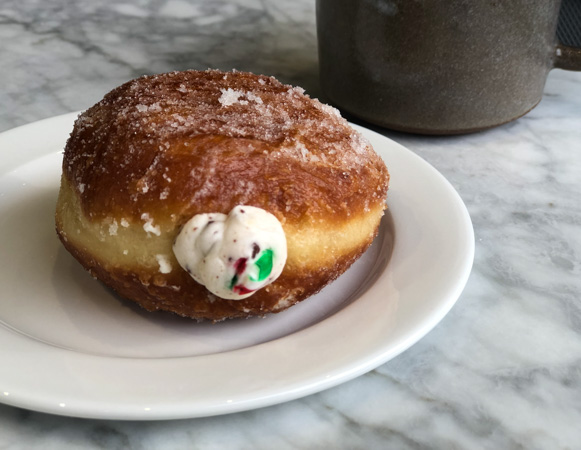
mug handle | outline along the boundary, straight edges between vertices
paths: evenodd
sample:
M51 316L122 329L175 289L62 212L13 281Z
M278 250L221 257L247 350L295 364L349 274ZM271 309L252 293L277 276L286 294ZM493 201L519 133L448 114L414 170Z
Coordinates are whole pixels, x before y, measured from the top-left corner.
M577 0L562 0L560 3L557 30L557 44L555 48L553 63L553 67L566 70L581 71L581 3Z
M555 57L553 67L566 70L581 71L581 48L578 48L566 46L559 43L556 47L555 52Z

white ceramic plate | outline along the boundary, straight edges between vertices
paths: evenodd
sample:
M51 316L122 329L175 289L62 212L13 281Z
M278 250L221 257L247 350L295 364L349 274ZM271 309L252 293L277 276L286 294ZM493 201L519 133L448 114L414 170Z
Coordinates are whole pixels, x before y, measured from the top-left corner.
M349 271L316 296L280 314L261 319L229 321L218 324L196 323L170 314L148 314L118 298L83 271L59 243L54 232L53 215L60 178L61 152L77 114L67 114L14 129L0 134L0 402L35 410L71 416L113 419L165 419L207 416L252 409L291 400L337 385L377 367L414 344L442 319L458 298L468 278L473 261L474 239L470 218L463 203L450 184L433 167L403 147L378 134L357 126L387 163L392 176L388 200L389 209L374 245Z

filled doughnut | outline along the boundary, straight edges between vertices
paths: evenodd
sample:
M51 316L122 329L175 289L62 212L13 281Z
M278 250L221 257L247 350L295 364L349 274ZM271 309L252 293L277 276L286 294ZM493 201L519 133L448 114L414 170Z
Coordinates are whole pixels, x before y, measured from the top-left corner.
M302 89L285 85L270 77L247 73L210 70L177 72L138 78L117 88L78 117L64 151L61 184L56 210L56 231L64 246L91 274L120 295L150 311L165 310L196 319L218 320L279 312L312 295L343 273L369 246L376 235L386 204L389 175L385 165L368 142L339 115L338 111L304 94Z

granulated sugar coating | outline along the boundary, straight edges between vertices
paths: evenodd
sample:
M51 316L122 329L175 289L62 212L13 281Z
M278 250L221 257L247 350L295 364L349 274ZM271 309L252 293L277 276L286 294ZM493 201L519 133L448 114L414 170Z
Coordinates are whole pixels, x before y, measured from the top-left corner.
M235 71L227 73L215 70L178 72L142 77L129 82L107 94L103 100L79 116L66 150L64 171L83 197L85 205L92 204L92 213L98 216L114 213L116 204L132 211L129 217L141 217L145 210L129 206L121 198L136 202L141 196L156 202L182 200L185 192L194 202L206 202L217 184L225 182L229 189L241 202L251 202L256 195L253 177L248 176L248 161L256 162L256 172L280 163L280 169L262 174L271 177L273 191L280 190L280 170L315 171L319 170L336 172L335 189L341 190L341 184L347 184L350 191L358 183L357 178L370 176L369 171L382 171L383 165L366 140L351 128L335 109L307 96L301 88L285 85L273 78ZM245 166L244 177L232 178L236 173L226 169L229 179L219 175L235 148L249 160L232 164ZM188 167L192 179L187 186L172 183L176 160ZM383 184L364 194L382 198L387 186ZM346 206L329 204L325 199L326 209L347 212ZM288 213L294 206L286 200L281 209ZM105 186L96 187L104 177L111 181ZM221 146L217 141L233 138ZM349 196L344 196L341 202L349 202ZM316 201L311 213L317 214Z
M87 270L117 293L151 311L163 310L198 319L221 320L228 318L256 316L281 311L314 294L345 271L367 249L377 233L384 212L389 178L386 166L364 138L349 126L336 110L306 96L302 89L285 85L270 77L238 72L206 71L177 72L139 78L116 88L78 118L65 149L62 180L56 214L56 229L62 243ZM173 244L192 218L199 217L222 217L241 205L270 213L282 228L288 251L282 272L261 289L235 278L226 287L244 293L243 288L252 292L251 297L218 298L191 276L187 261L184 268L176 258ZM246 266L263 246L251 227L240 237L219 248L232 249L244 242L249 255L241 257L220 253L218 260L242 277ZM262 249L270 256L278 254L275 248Z

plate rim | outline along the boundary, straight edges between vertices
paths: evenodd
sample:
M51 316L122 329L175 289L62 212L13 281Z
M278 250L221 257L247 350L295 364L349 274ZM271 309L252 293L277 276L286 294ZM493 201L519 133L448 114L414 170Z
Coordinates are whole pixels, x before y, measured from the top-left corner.
M349 363L342 361L318 369L315 374L297 376L291 381L287 380L283 388L277 385L270 389L252 385L249 394L213 402L207 398L204 403L185 399L177 404L119 404L111 405L111 399L104 400L94 396L72 405L62 393L60 398L50 393L30 393L20 392L16 395L3 387L4 370L0 368L0 402L14 406L60 415L100 419L151 420L203 417L243 411L276 404L306 396L332 387L366 373L401 353L421 339L441 321L457 301L468 280L474 259L474 232L468 211L461 198L448 180L429 163L407 148L376 132L355 124L350 124L357 130L363 133L368 139L381 141L397 153L430 173L447 192L458 213L457 219L463 231L463 245L466 249L452 288L434 311L426 317L421 326L417 326L394 345L377 345L363 357ZM224 357L242 361L257 356L248 353L263 353L268 346L283 347L297 345L318 337L322 324L339 320L347 322L346 317L361 298L332 316L310 327L272 341L245 348L222 353L190 357L135 359L83 354L69 350L52 347L48 349L45 345L0 327L0 339L13 345L10 355L18 361L18 351L28 352L39 350L45 358L50 357L52 364L86 364L94 369L97 362L115 361L114 365L131 373L140 370L148 369L147 364L155 360L159 370L173 370L186 368L200 370L200 365L209 362L218 367ZM28 139L26 149L5 162L0 162L0 176L21 165L52 152L41 138L43 134L58 135L63 141L64 125L69 124L68 132L79 112L74 112L41 120L0 133L0 148L5 141L10 144L22 139ZM119 391L118 402L128 402L127 395ZM385 160L386 150L376 148L377 153ZM366 297L378 286L374 284L361 297ZM44 128L44 133L30 133L31 129ZM398 244L398 231L396 227L394 251ZM259 369L265 361L255 361ZM164 394L153 389L153 393L158 396ZM81 382L80 391L84 389Z

